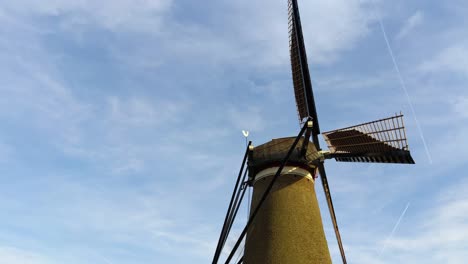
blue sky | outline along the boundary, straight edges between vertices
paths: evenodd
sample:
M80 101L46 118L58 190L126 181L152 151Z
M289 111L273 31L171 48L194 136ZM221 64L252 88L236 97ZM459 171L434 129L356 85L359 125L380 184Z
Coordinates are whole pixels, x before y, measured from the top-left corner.
M253 143L258 145L273 138L296 135L299 129L294 102L288 57L287 20L287 0L259 1L117 0L90 1L86 0L52 1L2 1L0 8L0 260L8 264L100 263L104 264L149 263L208 263L211 259L245 145L241 130L250 130ZM468 46L467 27L468 3L462 0L440 1L402 1L313 0L299 2L321 127L324 131L385 117L401 111L405 114L410 147L417 164L413 166L327 162L330 185L349 263L435 263L462 264L468 256L468 182L466 178L468 150ZM383 22L416 116L412 112L395 70L379 25L379 16ZM318 193L327 235L334 261L339 264L339 255L319 184ZM246 214L244 209L234 232L239 232ZM427 143L427 153L416 120ZM398 227L392 231L406 208Z

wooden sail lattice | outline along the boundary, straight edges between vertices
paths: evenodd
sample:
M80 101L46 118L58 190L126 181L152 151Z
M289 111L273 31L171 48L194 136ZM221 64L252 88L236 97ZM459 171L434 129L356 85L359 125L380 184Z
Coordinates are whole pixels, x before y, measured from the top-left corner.
M330 150L331 156L338 161L349 162L367 162L390 163L402 163L415 164L411 156L409 151L405 128L402 114L395 116L341 129L331 131L323 133L326 142Z

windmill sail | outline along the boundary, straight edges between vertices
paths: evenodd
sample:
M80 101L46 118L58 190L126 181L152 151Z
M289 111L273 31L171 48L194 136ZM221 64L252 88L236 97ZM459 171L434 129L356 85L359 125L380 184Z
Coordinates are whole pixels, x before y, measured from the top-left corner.
M330 150L330 157L334 158L338 161L345 162L362 162L385 163L392 163L413 164L415 163L410 154L406 137L406 133L403 121L403 115L400 114L393 117L378 120L354 126L323 133L326 142Z
M289 40L291 64L294 90L298 114L300 122L302 123L309 117L311 117L314 124L314 134L319 134L320 130L318 124L317 115L309 70L307 61L307 57L304 42L297 0L288 0L289 30Z
M311 133L316 149L320 151L320 144L318 138L320 131L319 125L310 76L307 59L300 17L297 0L288 0L289 28L289 41L292 73L293 83L299 120L301 124L310 118L313 120L312 132ZM335 212L323 162L319 163L319 172L331 218L343 263L347 263ZM302 150L307 149L307 144L309 141L310 133L308 133Z

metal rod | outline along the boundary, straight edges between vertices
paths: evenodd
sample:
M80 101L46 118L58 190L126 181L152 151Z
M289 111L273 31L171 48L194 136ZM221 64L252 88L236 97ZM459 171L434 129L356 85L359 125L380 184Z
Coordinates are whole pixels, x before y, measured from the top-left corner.
M325 172L324 163L320 162L318 167L320 176L321 176L321 180L329 210L333 226L338 244L343 263L343 264L347 263L341 237L338 226L335 212L332 200L328 182L327 177Z
M311 128L308 128L305 133L304 139L302 143L301 152L300 152L302 157L305 157L307 152L308 144L309 144L312 130ZM306 125L308 125L307 123Z
M239 184L249 152L250 151L251 141L249 141L243 160L237 179L232 195L231 199L225 218L222 230L219 237L217 247L213 259L212 263L214 264L218 262L222 248L221 243L222 245L223 237L225 236L228 220L229 215L232 209L232 207L237 189L238 189Z
M244 188L244 189L239 188L239 192L237 192L241 195L236 197L236 200L234 208L235 208L231 215L230 219L228 222L228 226L227 231L224 238L223 244L221 248L223 248L226 242L238 212L247 188L248 188L246 184ZM245 180L248 170L245 170L244 176L242 182L245 182ZM241 190L243 192L240 194Z

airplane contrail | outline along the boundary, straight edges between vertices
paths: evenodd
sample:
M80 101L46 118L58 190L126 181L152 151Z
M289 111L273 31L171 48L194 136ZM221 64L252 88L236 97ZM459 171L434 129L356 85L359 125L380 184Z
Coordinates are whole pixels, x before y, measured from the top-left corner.
M432 158L427 145L423 132L418 119L412 102L410 97L408 93L406 84L403 78L398 64L395 57L386 33L386 31L382 19L378 14L376 5L374 1L372 1L374 8L375 14L379 22L382 33L385 40L388 51L392 59L393 64L396 71L402 88L405 94L418 130L421 139L428 159L430 164L433 164Z
M390 234L385 241L384 244L381 249L379 253L378 258L379 258L384 251L388 243L393 236L397 229L401 221L405 215L410 205L410 202L408 202L405 208L399 218L397 222L392 230Z

